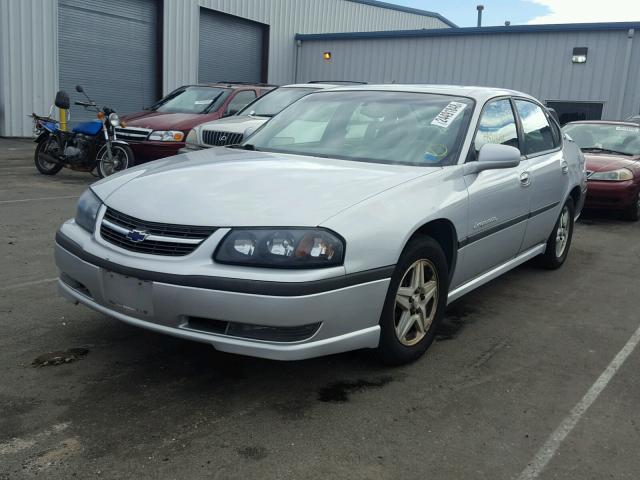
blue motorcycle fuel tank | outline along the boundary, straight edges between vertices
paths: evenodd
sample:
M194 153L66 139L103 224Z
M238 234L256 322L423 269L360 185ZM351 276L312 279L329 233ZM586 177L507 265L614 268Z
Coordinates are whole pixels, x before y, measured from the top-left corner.
M79 123L74 126L73 131L75 133L79 133L87 135L93 136L98 134L102 128L102 122L97 120L93 120L95 121L91 121Z

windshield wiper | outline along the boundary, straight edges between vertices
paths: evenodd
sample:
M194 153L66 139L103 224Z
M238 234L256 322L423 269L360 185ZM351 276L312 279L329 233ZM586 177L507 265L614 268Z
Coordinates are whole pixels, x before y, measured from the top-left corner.
M585 148L580 149L584 151L595 152L604 152L608 153L624 155L629 156L633 156L633 154L626 152L619 151L611 149L604 148L598 147L585 147Z
M203 114L208 113L209 113L209 111L224 92L222 90L217 96L212 99L212 100L202 112Z
M260 151L252 144L235 144L233 145L228 145L227 148L240 149L252 151Z

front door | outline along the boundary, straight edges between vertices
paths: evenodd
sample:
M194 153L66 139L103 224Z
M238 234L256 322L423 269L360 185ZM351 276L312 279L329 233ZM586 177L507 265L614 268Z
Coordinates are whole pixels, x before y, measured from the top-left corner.
M518 167L483 171L479 173L465 176L468 193L469 209L467 235L461 242L459 253L459 263L452 284L454 288L515 257L519 251L525 232L529 208L529 192L527 176L528 161L524 159ZM519 141L514 112L509 98L501 98L487 103L482 112L472 151L469 160L476 161L478 152L483 145L488 143L509 145L519 149Z
M522 126L522 143L521 150L528 160L531 185L531 195L527 228L522 246L523 251L540 244L546 242L558 218L561 207L560 202L568 187L568 165L563 156L561 145L561 132L555 123L548 117L540 106L533 102L523 99L515 99L514 103Z

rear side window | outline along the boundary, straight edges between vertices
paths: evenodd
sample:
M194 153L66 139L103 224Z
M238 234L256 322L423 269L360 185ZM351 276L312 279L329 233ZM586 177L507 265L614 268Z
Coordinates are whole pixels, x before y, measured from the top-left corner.
M511 102L507 99L501 99L486 104L481 115L474 145L477 153L486 144L501 144L519 148L519 144L515 117L511 106Z
M516 109L521 120L523 129L524 144L521 150L524 155L534 155L543 152L555 149L559 143L559 139L555 137L547 117L542 108L538 105L529 101L523 100L515 100Z
M238 92L235 96L229 103L227 107L226 114L229 115L234 115L242 109L251 102L256 99L256 95L255 91L251 90L243 90Z

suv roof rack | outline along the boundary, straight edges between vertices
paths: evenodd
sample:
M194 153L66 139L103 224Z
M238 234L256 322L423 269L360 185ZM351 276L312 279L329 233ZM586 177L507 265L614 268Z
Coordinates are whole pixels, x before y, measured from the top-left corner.
M219 81L215 83L221 84L225 84L230 86L237 85L243 85L260 86L273 87L277 87L278 85L271 84L259 82L251 82L231 81Z
M353 84L366 85L367 83L368 82L361 81L339 80L313 80L306 83L313 84L337 84L335 85L344 84Z

